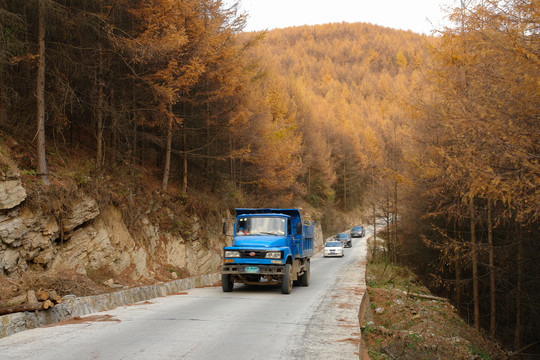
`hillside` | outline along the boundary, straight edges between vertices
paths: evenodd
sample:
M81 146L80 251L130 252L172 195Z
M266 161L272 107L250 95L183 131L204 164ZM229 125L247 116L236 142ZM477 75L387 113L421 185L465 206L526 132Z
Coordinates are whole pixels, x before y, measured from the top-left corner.
M403 135L408 121L403 104L419 85L424 63L429 58L426 49L428 38L416 34L368 24L341 23L273 30L266 35L263 45L254 49L255 55L269 65L267 77L272 84L272 88L283 88L286 94L283 100L291 110L290 118L294 119L302 133L304 166L308 168L308 197L315 203L324 202L331 195L346 209L359 203L367 204L366 192L368 184L373 180L373 168L392 168L389 151Z

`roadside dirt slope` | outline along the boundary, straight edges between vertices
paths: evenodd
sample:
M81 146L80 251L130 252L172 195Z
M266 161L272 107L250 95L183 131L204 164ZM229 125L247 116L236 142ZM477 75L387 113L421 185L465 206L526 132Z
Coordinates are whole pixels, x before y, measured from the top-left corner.
M406 269L386 264L369 263L367 270L367 283L372 319L367 318L362 325L362 338L366 345L370 359L398 359L402 360L443 359L505 359L509 357L496 345L463 321L452 304L445 299L434 296L423 286L417 282L414 275Z

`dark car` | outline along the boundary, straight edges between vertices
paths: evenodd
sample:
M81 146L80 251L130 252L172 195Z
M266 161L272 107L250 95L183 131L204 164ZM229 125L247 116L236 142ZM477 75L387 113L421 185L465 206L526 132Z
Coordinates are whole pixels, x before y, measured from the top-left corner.
M343 247L352 247L352 240L349 234L350 233L340 233L336 235L335 239L339 241L343 244Z
M364 237L365 235L365 229L362 227L364 226L354 226L350 232L350 236L353 237Z

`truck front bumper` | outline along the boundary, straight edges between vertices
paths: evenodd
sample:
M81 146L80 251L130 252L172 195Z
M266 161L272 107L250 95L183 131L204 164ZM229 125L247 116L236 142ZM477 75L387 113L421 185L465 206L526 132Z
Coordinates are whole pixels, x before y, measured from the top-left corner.
M237 264L234 263L222 265L221 270L221 274L233 274L254 275L258 274L263 275L282 275L284 267L283 265L274 265L252 264Z

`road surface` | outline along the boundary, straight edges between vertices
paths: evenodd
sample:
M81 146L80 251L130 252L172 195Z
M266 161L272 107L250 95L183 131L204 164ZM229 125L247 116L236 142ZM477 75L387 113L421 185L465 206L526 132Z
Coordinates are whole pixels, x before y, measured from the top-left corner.
M218 287L197 288L186 292L90 315L78 321L72 321L22 332L0 339L0 360L48 360L123 359L127 360L144 359L195 359L199 360L238 359L358 359L360 331L357 317L362 295L365 289L366 240L373 231L367 228L365 238L353 238L353 248L346 248L344 258L324 258L319 254L312 258L310 287L294 287L290 295L282 295L280 287L249 287L236 283L233 293L225 293Z

